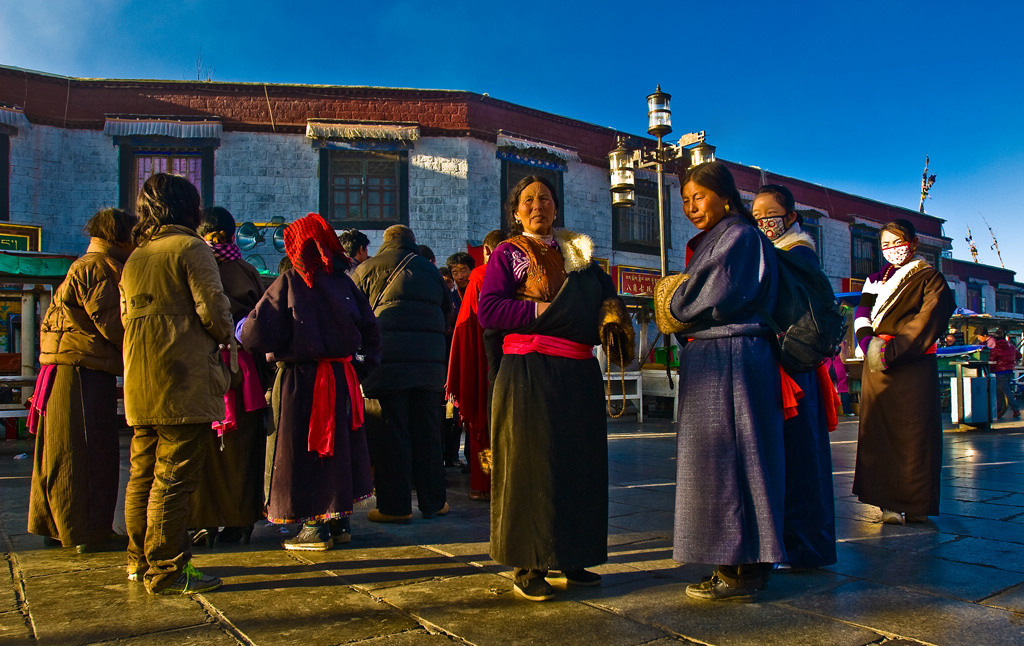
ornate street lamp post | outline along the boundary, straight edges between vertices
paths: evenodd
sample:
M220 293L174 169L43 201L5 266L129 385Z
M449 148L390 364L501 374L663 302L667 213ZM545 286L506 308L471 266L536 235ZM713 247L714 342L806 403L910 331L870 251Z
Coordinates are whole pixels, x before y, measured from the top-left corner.
M666 215L664 208L664 165L680 159L688 159L687 167L714 160L715 147L705 142L705 132L701 131L684 135L676 145L663 143L663 138L672 132L670 103L671 95L664 93L658 84L656 91L647 97L648 105L648 133L657 138L657 145L654 149L642 147L635 149L628 148L623 138L619 138L617 147L609 153L609 160L612 200L613 207L632 207L635 203L635 184L634 169L654 168L657 175L658 209L660 253L660 270L663 277L667 275Z

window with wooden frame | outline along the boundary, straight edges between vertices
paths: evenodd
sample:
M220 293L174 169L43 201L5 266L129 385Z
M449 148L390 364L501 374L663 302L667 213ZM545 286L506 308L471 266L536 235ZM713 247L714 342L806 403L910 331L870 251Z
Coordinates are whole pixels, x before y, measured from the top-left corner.
M660 255L660 234L657 183L652 181L638 180L635 186L635 205L631 207L612 207L612 245L614 250ZM666 250L671 248L670 208L671 204L670 192L667 186L663 195L665 203L664 208L666 216Z
M823 258L822 235L821 226L819 220L822 214L819 211L811 209L798 209L797 212L802 218L801 230L808 234L812 239L814 243L816 253L820 263Z
M984 313L983 308L983 300L981 287L977 285L972 284L967 286L966 295L966 308L972 310L977 313Z
M10 141L8 133L0 132L0 221L10 221Z
M214 196L213 192L214 144L198 140L184 140L165 137L131 137L119 140L120 168L119 202L121 207L134 212L138 194L147 179L156 173L168 173L185 177L198 189L205 207L213 204Z
M1004 312L1011 313L1015 311L1013 309L1014 305L1014 295L1012 292L998 291L996 293L996 312Z
M880 247L877 233L874 229L860 228L851 228L851 278L865 278L880 269Z
M360 151L325 149L320 149L320 213L336 228L384 229L395 224L408 224L408 151Z

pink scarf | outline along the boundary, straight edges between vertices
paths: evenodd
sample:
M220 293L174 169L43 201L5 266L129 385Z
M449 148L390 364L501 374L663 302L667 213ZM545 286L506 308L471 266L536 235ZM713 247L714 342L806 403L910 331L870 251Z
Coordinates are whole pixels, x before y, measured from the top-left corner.
M51 393L56 373L56 365L42 365L36 380L34 392L31 398L27 425L30 433L35 434L45 414L48 400Z
M242 375L242 383L240 387L230 389L224 394L225 408L225 417L223 421L213 423L212 428L217 431L218 437L223 436L226 431L236 430L239 411L238 397L241 396L241 406L244 413L259 410L267 406L263 387L258 374L253 356L245 350L238 348L238 365ZM224 349L221 354L226 365L230 362L229 350Z

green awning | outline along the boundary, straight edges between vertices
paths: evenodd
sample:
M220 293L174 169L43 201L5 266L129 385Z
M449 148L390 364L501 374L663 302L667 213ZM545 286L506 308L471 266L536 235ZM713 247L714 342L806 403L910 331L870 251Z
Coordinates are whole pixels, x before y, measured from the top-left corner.
M70 255L55 254L36 252L6 251L0 251L0 282L9 283L59 283L63 281L71 265L78 258Z

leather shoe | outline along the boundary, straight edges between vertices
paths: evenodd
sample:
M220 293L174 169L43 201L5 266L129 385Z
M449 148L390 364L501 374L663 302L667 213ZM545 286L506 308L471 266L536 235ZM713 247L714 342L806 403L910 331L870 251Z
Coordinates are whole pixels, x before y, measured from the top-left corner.
M753 587L731 587L715 573L715 574L700 583L691 584L686 587L687 596L698 599L738 603L754 603L757 599L758 589Z
M369 521L379 523L408 524L413 514L395 515L385 514L378 509L370 510L367 517Z
M425 519L432 519L438 516L442 516L448 514L450 510L448 503L446 502L441 509L434 512L422 512L422 517Z

